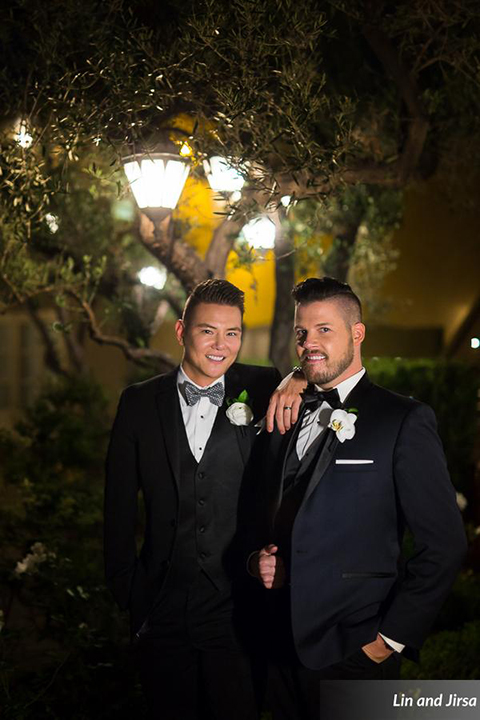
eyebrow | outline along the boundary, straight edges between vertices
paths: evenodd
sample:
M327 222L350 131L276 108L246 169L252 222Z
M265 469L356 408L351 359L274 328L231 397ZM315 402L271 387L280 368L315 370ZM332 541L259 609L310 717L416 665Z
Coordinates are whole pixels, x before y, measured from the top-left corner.
M201 328L218 329L218 326L212 325L208 323L198 323L195 327ZM236 327L227 328L227 331L231 331L233 330L241 332L243 330L239 327L235 326Z
M316 328L319 327L328 326L332 326L332 323L331 323L327 321L324 322L316 323L314 327ZM294 328L294 330L301 329L305 329L304 326L300 325L295 325Z

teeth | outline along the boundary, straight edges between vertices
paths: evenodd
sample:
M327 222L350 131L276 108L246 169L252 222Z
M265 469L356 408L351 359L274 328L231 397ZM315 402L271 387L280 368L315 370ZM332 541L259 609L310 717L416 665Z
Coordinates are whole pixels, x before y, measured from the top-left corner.
M220 356L208 355L206 357L211 360L216 361L222 361L226 358L224 356Z
M321 360L326 359L326 356L324 355L309 355L308 357L307 355L307 360Z

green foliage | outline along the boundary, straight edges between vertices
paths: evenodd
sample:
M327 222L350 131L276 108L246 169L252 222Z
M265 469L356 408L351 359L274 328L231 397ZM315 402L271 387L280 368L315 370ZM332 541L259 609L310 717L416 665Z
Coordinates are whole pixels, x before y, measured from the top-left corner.
M117 611L104 583L102 538L103 468L109 421L105 399L100 388L87 378L57 381L47 388L12 432L3 431L0 440L1 475L0 492L0 517L2 557L0 568L0 595L5 613L5 626L0 634L0 676L6 698L5 716L12 718L124 718L141 715L142 702L129 659L126 619ZM126 688L119 697L118 686Z
M365 363L372 381L401 394L408 395L428 404L434 409L437 418L439 434L443 442L453 483L459 491L469 491L473 472L473 450L475 441L477 424L477 394L479 379L477 370L462 363L432 360L412 360L385 358L374 358Z
M478 678L480 673L480 619L466 623L459 631L446 630L433 635L427 639L421 651L421 662L417 664L404 660L402 664L402 678L407 679L433 679L438 680L457 679L474 680Z
M474 621L480 619L480 576L471 570L466 570L458 576L445 604L436 620L434 630L440 631L447 630L457 630L462 627L465 623Z

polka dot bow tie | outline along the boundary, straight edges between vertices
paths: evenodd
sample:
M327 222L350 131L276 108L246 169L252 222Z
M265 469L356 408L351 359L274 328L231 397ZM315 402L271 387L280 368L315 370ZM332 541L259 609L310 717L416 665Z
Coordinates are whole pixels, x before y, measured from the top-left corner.
M225 394L224 386L221 382L209 387L200 389L191 383L187 381L184 384L185 397L189 406L193 406L199 401L201 397L207 397L211 403L219 407L222 405Z

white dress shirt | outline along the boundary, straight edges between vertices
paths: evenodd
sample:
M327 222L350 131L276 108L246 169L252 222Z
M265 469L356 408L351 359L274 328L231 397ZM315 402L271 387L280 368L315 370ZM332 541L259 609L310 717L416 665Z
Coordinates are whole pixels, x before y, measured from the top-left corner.
M307 410L304 416L297 440L296 449L299 459L302 459L308 448L313 442L328 425L333 410L328 403L324 401L318 408L312 411ZM366 372L364 367L361 370L335 386L337 390L342 403ZM323 390L319 385L315 386L318 390Z
M219 384L224 385L224 374L208 386L200 386L188 377L181 365L178 370L177 381L177 386L182 414L189 446L197 462L200 462L206 445L210 436L219 407L212 403L208 397L201 397L195 405L188 405L184 393L183 386L186 380L198 388L201 389Z
M318 408L312 411L307 410L304 416L297 440L296 449L299 459L302 459L308 448L312 443L327 426L329 422L333 410L328 403L324 401ZM349 394L357 384L366 372L364 367L360 371L340 383L336 387L340 400L343 403ZM404 645L396 642L379 633L388 645L396 651L400 652L404 649ZM322 390L321 386L316 386L317 390Z

